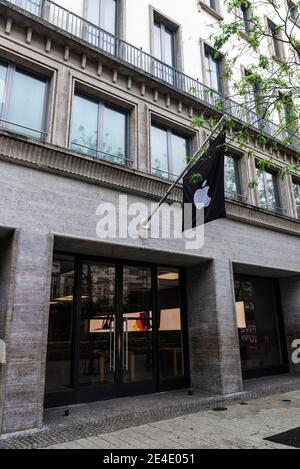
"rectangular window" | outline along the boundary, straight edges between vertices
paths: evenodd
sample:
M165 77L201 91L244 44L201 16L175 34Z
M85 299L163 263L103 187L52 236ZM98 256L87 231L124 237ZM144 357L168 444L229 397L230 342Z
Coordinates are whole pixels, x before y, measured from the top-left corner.
M282 324L282 318L280 310L279 286L274 280L256 277L251 277L235 275L235 287L236 303L238 319L238 328L240 348L242 367L244 378L252 378L269 374L276 374L287 370L284 335Z
M249 33L251 30L251 25L252 13L250 5L248 1L246 0L245 3L238 7L239 12L239 16L243 24L242 23L242 27L246 33Z
M87 20L103 29L111 34L116 35L117 1L115 0L86 0L86 16Z
M49 320L48 345L46 379L46 392L63 391L71 386L71 365L72 343L73 312L74 300L75 265L74 257L62 256L54 256L52 275Z
M281 35L277 27L273 22L269 21L268 22L269 34L271 35L272 55L277 58L282 59L283 54L282 53Z
M84 37L86 40L95 46L100 48L113 55L115 55L115 48L116 44L115 37L117 34L117 0L86 0L86 18L91 24L86 26L86 31Z
M296 182L294 182L293 185L294 190L294 194L296 205L296 207L298 219L300 219L300 183Z
M159 354L160 374L161 378L176 378L184 375L183 340L181 313L180 274L179 269L158 268L158 293L159 315L158 319L159 335Z
M294 104L292 98L289 96L282 96L282 106L283 110L282 114L283 122L285 126L286 130L285 133L287 138L290 137L294 136L294 135L297 130L297 113L295 110Z
M206 45L204 46L205 58L205 76L206 80L205 81L207 86L212 90L222 93L221 65L221 59L217 57L217 52L210 48L210 47Z
M0 63L0 123L2 128L31 137L40 139L45 136L45 117L47 98L47 90L48 80L28 72L13 65Z
M114 108L101 101L91 99L85 96L76 93L74 97L72 119L71 148L93 157L97 157L116 164L125 165L128 157L127 148L127 124L128 118L127 113Z
M157 176L175 180L181 173L187 164L187 158L189 150L189 139L175 133L171 130L162 128L152 125L151 130L151 147L152 169L152 173Z
M217 1L219 0L201 0L202 2L203 3L215 11L219 10L218 9Z
M226 197L239 201L242 201L243 197L241 194L242 190L241 189L241 180L240 173L239 160L237 157L231 156L226 155L225 160L225 193Z
M175 36L175 32L166 27L163 23L155 21L154 26L154 56L162 63L156 62L155 65L155 75L169 83L173 83L174 79L174 70L173 70L176 66Z
M298 6L292 1L288 1L289 13L290 18L296 23L299 23L300 17L300 12Z
M279 193L278 178L276 174L272 172L268 171L264 171L258 175L258 185L259 201L260 207L271 211L282 215L282 211Z

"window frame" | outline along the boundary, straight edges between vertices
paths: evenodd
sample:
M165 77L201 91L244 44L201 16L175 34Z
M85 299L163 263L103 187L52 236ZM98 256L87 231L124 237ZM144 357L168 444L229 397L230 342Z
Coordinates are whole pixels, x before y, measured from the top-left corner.
M49 78L41 74L36 73L26 68L12 62L0 59L0 63L7 67L7 71L4 89L5 102L0 105L0 128L13 133L40 141L45 141L48 135L47 129L50 82ZM22 74L37 80L43 81L45 84L45 91L42 114L41 126L41 130L26 127L16 123L8 121L8 118L11 102L13 83L16 72L20 72ZM38 135L36 137L25 133L26 130ZM13 126L21 130L13 130L9 129L9 126ZM23 128L24 132L21 132Z
M75 88L73 95L71 112L70 125L69 148L74 151L84 155L90 157L125 167L129 166L133 163L129 153L130 131L130 120L129 111L123 109L115 105L110 103L103 99L91 96L87 93ZM98 109L97 114L97 145L95 149L73 142L73 129L74 109L75 97L77 96L97 105ZM117 112L125 117L125 156L122 158L112 154L102 151L102 145L104 140L103 135L104 111L106 108ZM101 155L107 155L124 162L123 164L112 162L108 159L105 158ZM81 148L95 152L95 156L92 156L79 149Z
M245 5L241 5L238 9L237 7L238 14L240 14L242 15L243 23L243 30L242 32L249 36L249 35L251 28L251 19L253 15L253 12L252 7L250 3L250 0L247 1L249 1L249 5L247 8Z
M116 9L115 18L115 31L116 32L112 33L106 30L103 26L104 8L104 4L103 0L99 0L100 2L98 23L88 20L90 23L94 24L99 28L104 31L115 36L119 36L119 11L120 9L119 4L119 0L111 0L115 2ZM87 20L88 16L88 8L89 8L88 4L89 0L84 0L84 10L83 8L84 14L84 16Z
M210 14L219 20L223 20L223 16L222 16L220 0L211 0L207 3L206 4L206 0L198 0L198 8L201 13L201 9L202 9Z
M204 68L203 70L205 75L204 78L205 83L210 89L219 94L223 96L224 92L225 85L222 79L222 66L223 68L222 62L224 59L223 60L222 56L218 59L214 59L212 55L215 51L213 47L212 47L208 44L204 42L203 45L203 52ZM217 78L219 89L216 89L212 88L211 83L211 79L209 84L207 79L209 70L207 70L206 63L208 59L207 55L209 54L212 59L216 62L217 62L217 69L218 73ZM209 75L211 78L211 73ZM210 63L211 59L209 59Z
M300 26L300 11L292 0L287 0L288 13L290 16L290 20L295 24L298 26Z
M296 180L294 179L292 180L293 190L293 195L295 204L296 214L297 219L300 220L300 180ZM297 187L299 202L297 202L296 193L295 195L296 189Z
M263 170L261 174L263 182L264 188L264 192L266 200L266 205L264 208L261 204L259 198L259 186L258 189L258 203L260 208L264 209L276 214L281 215L283 214L283 210L281 197L279 183L278 179L278 175L275 170ZM274 186L274 195L276 202L276 208L272 207L272 202L270 202L269 193L268 188L267 175L272 175L273 184ZM259 170L257 163L256 165L257 170Z
M284 56L284 50L283 45L280 41L280 33L275 31L277 27L276 25L273 21L268 18L267 17L267 22L269 34L273 37L270 37L272 52L272 57L278 60L283 60Z
M150 127L150 150L151 170L151 174L162 179L171 180L175 180L180 175L175 175L173 172L174 165L173 160L172 137L174 135L183 139L185 139L186 143L186 156L190 155L192 146L191 137L172 129L172 128L165 126L153 121ZM156 169L153 167L152 140L152 128L154 127L167 133L167 152L168 170L167 174L165 171L161 171L161 173L166 174L166 177L155 174Z
M244 200L243 185L242 181L241 160L241 156L236 155L232 153L228 152L229 153L225 155L225 196L228 196L229 199L241 202ZM237 192L230 192L227 190L226 171L226 161L228 157L234 161L235 169L235 175L237 178L236 182L237 188Z
M168 27L163 21L158 19L154 17L154 21L153 25L154 31L154 36L155 34L155 28L156 28L158 24L160 28L160 37L161 59L157 59L164 63L169 67L173 68L174 70L177 66L177 62L176 39L176 31ZM166 59L166 49L165 44L164 37L167 33L171 33L172 37L172 49L171 53L172 57L172 65L167 64ZM154 56L155 54L155 44L153 48ZM154 37L153 39L154 43L155 43Z

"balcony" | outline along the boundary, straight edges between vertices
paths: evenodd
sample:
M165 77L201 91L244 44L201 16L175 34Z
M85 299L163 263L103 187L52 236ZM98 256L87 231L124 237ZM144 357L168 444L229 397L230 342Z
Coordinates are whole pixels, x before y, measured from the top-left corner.
M95 47L105 55L118 59L150 77L154 78L162 83L195 100L233 118L238 122L249 125L253 129L260 132L284 145L289 147L298 152L300 148L300 137L295 134L287 136L283 134L279 126L272 122L262 118L244 106L222 95L196 80L173 68L140 49L113 35L50 0L6 0L6 3L10 3L23 10L46 21L63 32L67 32L74 37L78 38Z

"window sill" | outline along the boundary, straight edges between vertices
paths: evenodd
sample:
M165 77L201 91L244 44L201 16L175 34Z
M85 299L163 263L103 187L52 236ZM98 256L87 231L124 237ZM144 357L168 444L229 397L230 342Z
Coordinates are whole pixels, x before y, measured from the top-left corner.
M297 20L292 19L294 18L290 18L290 20L293 24L299 28L300 28L300 20L299 19Z
M245 31L244 30L240 30L239 33L240 37L247 41L249 44L251 40L251 39L250 35Z
M224 19L224 18L221 14L204 3L200 0L198 0L198 9L200 13L202 9L203 10L209 13L215 18L220 21L223 21Z
M279 57L275 55L272 55L272 59L276 62L281 65L285 64L285 58Z

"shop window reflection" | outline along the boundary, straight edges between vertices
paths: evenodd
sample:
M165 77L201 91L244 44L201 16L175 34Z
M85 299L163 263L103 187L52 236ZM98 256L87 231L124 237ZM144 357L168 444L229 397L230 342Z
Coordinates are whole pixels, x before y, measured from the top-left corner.
M161 378L176 378L184 375L183 346L183 341L181 317L180 298L180 278L179 271L175 269L160 268L158 274L159 313L159 346L160 374Z
M71 375L71 360L72 338L73 306L74 282L74 261L73 257L61 256L54 258L53 264L50 303L49 320L48 345L46 375L46 391L54 391L63 390L70 387Z
M279 313L276 301L275 285L272 279L257 278L253 277L235 276L235 287L237 306L237 324L240 320L239 336L242 366L245 373L255 370L265 370L283 366L284 364L279 326ZM243 308L243 313L241 316L241 304Z

